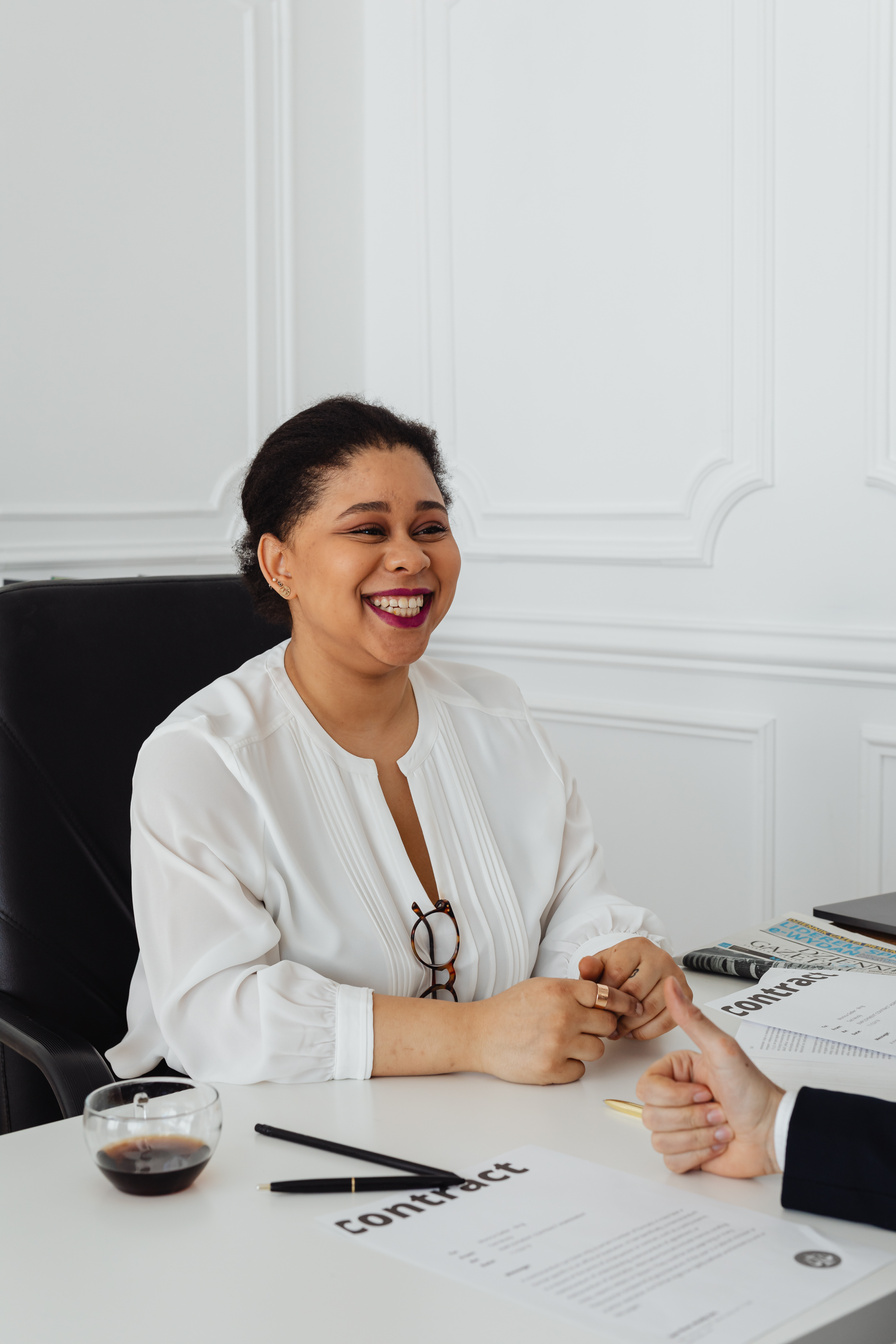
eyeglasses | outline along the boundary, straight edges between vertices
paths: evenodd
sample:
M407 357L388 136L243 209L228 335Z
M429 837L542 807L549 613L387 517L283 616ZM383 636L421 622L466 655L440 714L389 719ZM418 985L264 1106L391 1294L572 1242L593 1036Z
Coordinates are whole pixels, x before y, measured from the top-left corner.
M431 984L419 997L437 997L439 990L446 990L457 1003L457 995L453 986L456 977L455 966L460 944L460 933L457 921L449 902L440 899L434 905L432 910L424 914L416 902L412 903L412 909L417 919L411 931L411 944L414 955L420 964L431 971ZM429 921L439 914L447 915L453 924L456 936L454 952L447 961L439 963L435 962L435 941L433 931ZM418 930L422 924L425 929L428 949L428 960L421 952L417 944ZM436 973L445 970L448 974L448 982L437 982Z

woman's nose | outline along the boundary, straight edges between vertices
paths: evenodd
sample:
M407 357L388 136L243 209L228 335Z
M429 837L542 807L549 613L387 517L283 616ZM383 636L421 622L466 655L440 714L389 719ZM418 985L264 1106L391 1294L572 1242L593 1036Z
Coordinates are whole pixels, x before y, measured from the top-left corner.
M392 572L418 573L428 568L431 562L427 552L412 538L408 536L394 541L386 558L386 568Z

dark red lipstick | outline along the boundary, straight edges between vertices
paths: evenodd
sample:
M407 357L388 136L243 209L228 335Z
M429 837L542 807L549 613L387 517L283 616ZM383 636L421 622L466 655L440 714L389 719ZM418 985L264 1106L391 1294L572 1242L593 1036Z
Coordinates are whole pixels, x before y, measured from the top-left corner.
M433 595L431 590L419 588L415 589L396 588L363 595L365 603L373 613L387 624L396 628L418 628L426 621L431 604ZM412 616L399 616L384 608L374 605L373 598L408 597L424 597L423 605L418 613Z

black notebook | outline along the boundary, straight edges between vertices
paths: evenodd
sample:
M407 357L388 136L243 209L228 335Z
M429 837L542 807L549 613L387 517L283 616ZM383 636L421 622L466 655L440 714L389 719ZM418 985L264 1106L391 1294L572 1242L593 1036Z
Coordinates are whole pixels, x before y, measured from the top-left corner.
M847 924L870 933L881 933L896 937L896 891L869 897L815 907L813 912L814 916L836 923Z

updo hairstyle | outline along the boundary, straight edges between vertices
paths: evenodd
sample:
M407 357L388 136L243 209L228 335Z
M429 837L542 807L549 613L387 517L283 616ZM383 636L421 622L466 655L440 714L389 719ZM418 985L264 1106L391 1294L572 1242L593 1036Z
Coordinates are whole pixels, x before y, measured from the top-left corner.
M262 535L268 532L285 541L299 520L316 505L328 477L364 450L409 447L418 453L430 468L447 507L452 503L435 431L421 423L398 416L386 408L348 395L330 398L303 410L271 433L250 464L243 483L241 502L247 529L235 547L241 573L261 615L275 623L291 625L289 605L270 589L258 563L257 550Z

